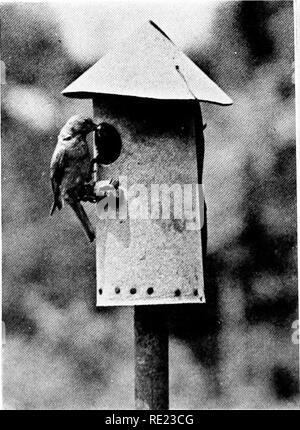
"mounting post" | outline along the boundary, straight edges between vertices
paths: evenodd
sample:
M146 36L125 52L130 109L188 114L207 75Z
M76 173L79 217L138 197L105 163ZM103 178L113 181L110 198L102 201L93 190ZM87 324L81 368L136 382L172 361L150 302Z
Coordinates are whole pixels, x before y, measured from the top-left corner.
M168 306L164 305L156 306L135 306L134 325L135 323L135 401L137 410L168 410L169 406L169 369L168 336L167 312Z

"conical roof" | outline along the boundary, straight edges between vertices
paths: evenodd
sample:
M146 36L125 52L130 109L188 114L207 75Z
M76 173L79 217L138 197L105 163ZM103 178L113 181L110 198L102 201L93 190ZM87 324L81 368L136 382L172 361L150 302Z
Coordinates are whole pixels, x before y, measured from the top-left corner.
M117 47L105 55L93 66L72 83L62 92L65 96L81 98L92 98L97 94L109 94L167 100L191 100L196 99L200 101L226 105L232 104L232 100L198 67L181 51L155 23L149 21L135 32L128 38L120 42Z

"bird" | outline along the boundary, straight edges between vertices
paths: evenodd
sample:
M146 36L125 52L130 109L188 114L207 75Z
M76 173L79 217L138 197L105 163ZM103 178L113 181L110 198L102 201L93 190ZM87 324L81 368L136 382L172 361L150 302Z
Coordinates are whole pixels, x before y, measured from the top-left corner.
M81 201L84 196L86 188L86 184L91 180L91 158L86 138L88 133L96 130L98 126L92 118L79 115L75 115L68 120L59 133L56 147L53 154L50 165L50 176L54 199L50 214L53 215L56 209L61 210L64 200L72 208L80 221L88 238L92 243L95 238L95 231L81 203Z

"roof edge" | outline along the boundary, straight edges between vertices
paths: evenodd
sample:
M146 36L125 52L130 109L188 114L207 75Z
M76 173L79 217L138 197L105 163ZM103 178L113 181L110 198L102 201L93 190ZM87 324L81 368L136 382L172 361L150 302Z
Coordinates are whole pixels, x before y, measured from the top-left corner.
M233 104L233 100L227 96L230 101L225 103L209 100L194 98L181 99L171 98L158 98L146 96L139 96L127 94L127 95L111 93L103 93L105 92L98 93L85 91L81 92L68 92L64 90L60 93L68 98L87 99L92 99L96 97L106 96L121 97L127 97L133 99L160 101L179 102L187 102L196 101L200 103L206 103L215 104L221 106L230 106Z
M151 20L149 20L149 23L157 30L165 37L174 44L173 42L167 34L153 21Z

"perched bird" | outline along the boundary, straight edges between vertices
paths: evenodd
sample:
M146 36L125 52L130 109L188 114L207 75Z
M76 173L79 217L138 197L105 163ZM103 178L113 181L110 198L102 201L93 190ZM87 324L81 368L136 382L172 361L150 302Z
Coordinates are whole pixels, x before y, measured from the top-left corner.
M62 206L62 200L65 200L73 209L80 221L91 243L96 236L93 228L83 207L80 202L84 196L86 188L86 183L91 180L91 159L88 146L86 139L87 134L97 129L97 124L90 118L77 115L69 119L60 132L57 144L51 160L50 170L50 174L54 198L54 202L50 214L51 216L56 209L61 210Z

